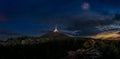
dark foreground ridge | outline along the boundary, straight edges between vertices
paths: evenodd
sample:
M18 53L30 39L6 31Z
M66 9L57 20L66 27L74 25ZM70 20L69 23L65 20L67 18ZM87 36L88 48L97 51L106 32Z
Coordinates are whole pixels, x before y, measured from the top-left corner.
M112 59L110 58L120 59L120 53L119 48L120 50L119 44L120 46L120 41L116 41L104 40L95 40L88 38L79 38L73 37L75 38L63 38L65 39L57 38L49 38L51 39L47 38L31 38L31 40L41 40L36 43L31 43L31 45L29 41L29 44L17 44L17 43L15 44L11 43L13 44L1 45L0 48L0 59L11 59L9 58L14 59L92 59L90 58L99 59ZM30 38L21 38L21 40L27 40L29 39L30 41Z

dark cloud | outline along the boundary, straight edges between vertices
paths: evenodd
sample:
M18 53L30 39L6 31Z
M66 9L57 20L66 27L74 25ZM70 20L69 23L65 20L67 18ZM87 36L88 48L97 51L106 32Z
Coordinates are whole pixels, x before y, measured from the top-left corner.
M116 24L120 24L119 22L120 22L120 21L116 21L115 21L113 16L110 16L108 13L108 15L101 14L100 17L96 18L96 16L94 15L90 15L91 17L90 19L89 17L85 15L81 17L75 17L75 18L71 16L72 17L69 17L65 18L69 20L68 23L64 29L64 30L73 31L77 31L77 32L73 34L78 35L89 35L94 34L99 32L104 31L107 29L107 30L117 30L119 27L120 26ZM99 19L103 17L105 19ZM106 29L104 29L105 27ZM107 19L106 17L107 16ZM100 30L101 29L103 30Z
M16 35L17 36L18 35L22 35L19 33L6 30L0 30L0 35L9 35L7 36Z
M23 35L20 33L8 30L0 30L0 40L7 40L9 38L21 37Z

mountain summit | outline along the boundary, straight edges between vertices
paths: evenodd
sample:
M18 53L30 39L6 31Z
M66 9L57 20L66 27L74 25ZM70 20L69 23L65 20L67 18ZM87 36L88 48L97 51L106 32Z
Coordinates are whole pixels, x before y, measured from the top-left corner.
M57 25L53 31L50 31L42 36L40 37L43 38L68 38L69 36L65 34L64 33L59 31L57 27Z

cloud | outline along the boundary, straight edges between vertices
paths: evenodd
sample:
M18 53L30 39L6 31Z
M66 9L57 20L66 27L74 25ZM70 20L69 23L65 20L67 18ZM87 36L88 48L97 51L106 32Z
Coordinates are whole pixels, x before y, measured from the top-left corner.
M109 25L97 26L96 27L99 31L103 31L116 30L120 30L120 21L117 21L117 23L114 21L113 23Z
M21 34L16 32L5 30L0 30L0 35L5 35L9 36L14 35L21 35Z
M2 22L7 21L9 17L4 13L0 13L0 22Z
M0 22L2 22L6 21L6 19L2 17L0 17Z
M92 15L88 14L84 14L86 15L82 14L80 15L81 17L76 16L78 17L71 17L73 16L65 18L69 20L68 23L64 29L64 30L73 31L77 31L77 32L73 34L84 35L89 35L97 33L103 31L105 31L105 28L109 30L109 29L113 29L117 30L115 29L120 28L119 24L118 26L115 20L113 18L115 17L113 15L109 15L108 13L108 15L96 13L97 14L90 14ZM119 20L118 23L120 22Z
M7 40L9 38L13 38L22 36L22 34L20 33L8 30L0 30L0 40Z

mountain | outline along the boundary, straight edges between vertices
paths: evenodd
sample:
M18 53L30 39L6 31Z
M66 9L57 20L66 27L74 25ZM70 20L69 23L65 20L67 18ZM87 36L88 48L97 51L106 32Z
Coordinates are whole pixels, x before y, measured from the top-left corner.
M68 38L69 36L63 33L58 31L57 27L54 27L56 28L52 31L50 31L42 36L40 37L43 38Z
M43 38L69 38L69 36L61 32L55 32L51 31L47 33L40 37Z

